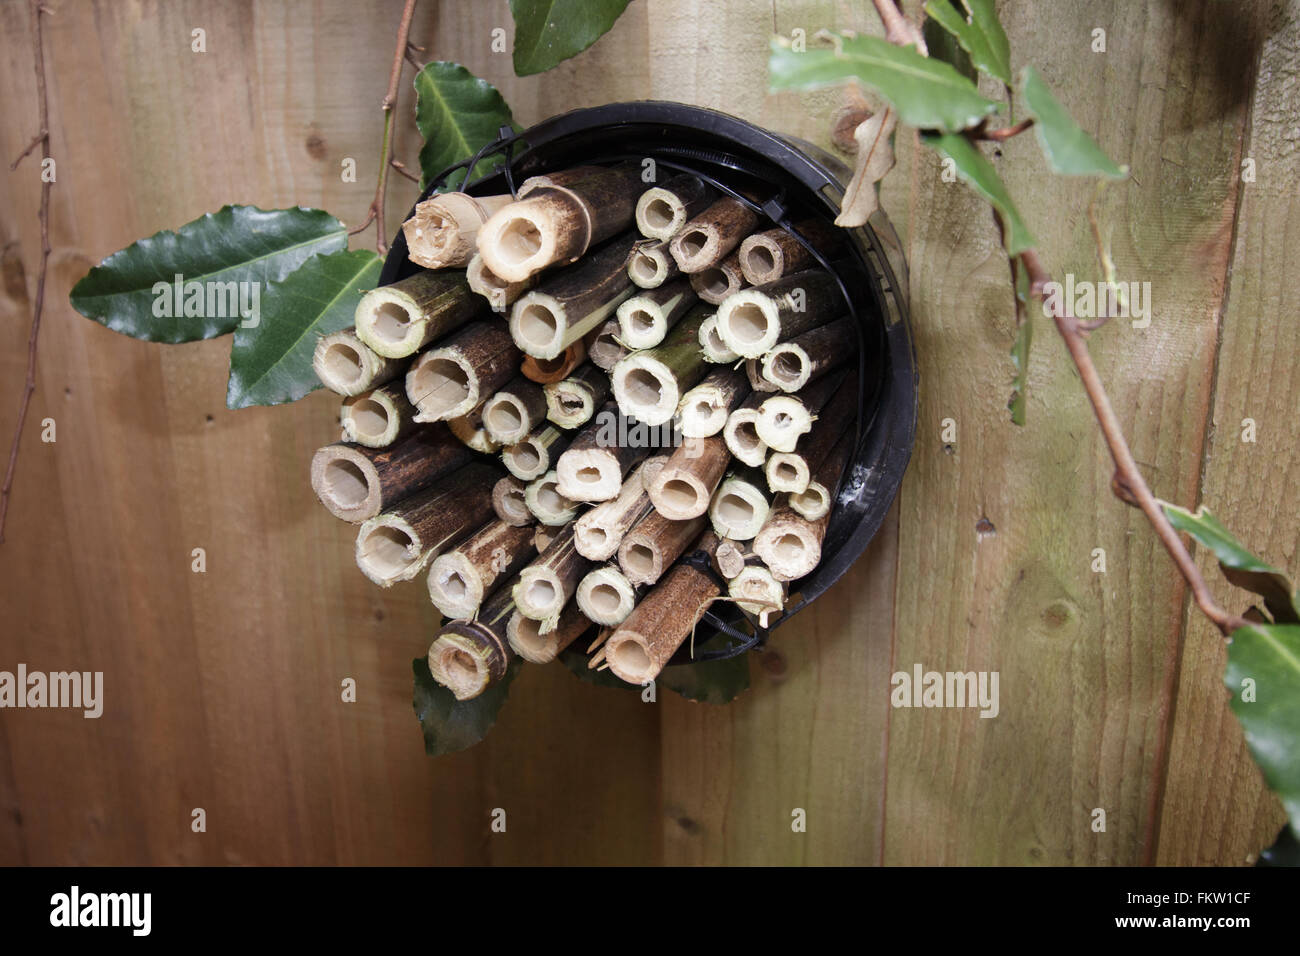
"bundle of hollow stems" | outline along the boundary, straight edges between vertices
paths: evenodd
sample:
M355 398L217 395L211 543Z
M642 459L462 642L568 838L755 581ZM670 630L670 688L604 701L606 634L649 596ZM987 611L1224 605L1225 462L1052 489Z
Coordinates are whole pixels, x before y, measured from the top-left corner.
M689 637L712 601L733 600L762 625L783 608L788 586L816 568L837 488L853 454L856 338L838 285L793 235L688 173L649 185L638 163L573 168L527 179L514 197L441 193L421 202L404 226L413 273L362 296L353 328L320 338L313 359L320 381L342 396L340 441L317 450L311 465L312 487L332 514L359 525L354 554L360 570L381 587L420 578L444 620L428 651L429 672L459 699L473 698L504 675L512 656L547 663L589 631L588 662L636 685L652 681ZM836 256L836 230L815 218L794 227L824 257Z

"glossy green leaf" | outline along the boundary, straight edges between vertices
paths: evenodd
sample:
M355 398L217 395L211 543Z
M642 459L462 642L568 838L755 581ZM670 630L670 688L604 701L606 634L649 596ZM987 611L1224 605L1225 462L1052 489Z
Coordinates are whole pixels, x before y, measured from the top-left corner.
M877 92L894 105L902 122L920 128L955 132L974 125L997 108L996 104L979 94L974 84L949 64L923 56L912 47L899 47L875 36L833 36L834 46L813 48L796 53L785 38L774 38L769 62L770 84L773 90L819 88L852 79Z
M1060 174L1100 176L1112 179L1121 179L1127 176L1127 170L1113 162L1100 148L1092 138L1077 125L1033 67L1026 67L1021 76L1021 86L1028 112L1035 120L1034 127L1039 144L1053 171Z
M965 16L951 0L930 0L925 6L926 13L955 37L960 45L969 55L974 66L1010 86L1012 82L1009 41L997 17L992 0L960 0L966 11Z
M1035 240L1020 216L1006 188L993 166L974 143L961 134L923 134L923 142L953 160L956 175L995 207L1003 223L1004 241L1009 255L1015 256L1035 246Z
M1161 502L1162 509L1175 529L1192 537L1196 542L1210 550L1219 562L1224 576L1232 583L1262 596L1267 609L1275 621L1282 623L1300 623L1300 604L1296 601L1295 586L1287 574L1265 563L1243 547L1225 526L1203 506L1194 513L1175 505Z
M261 297L259 314L246 320L234 331L226 405L232 409L255 405L273 405L295 401L320 385L311 363L318 338L352 326L360 293L375 286L383 263L373 251L355 250L313 257L283 280L269 285Z
M489 83L475 76L459 64L440 61L429 62L417 75L414 84L417 95L416 123L425 141L419 157L424 182L428 182L449 166L473 156L483 147L495 141L502 126L513 125L511 111L499 92ZM491 169L501 158L483 159L476 172L481 174Z
M69 299L75 310L115 331L149 341L177 343L210 338L233 331L240 323L257 286L260 297L267 283L282 280L314 255L346 249L347 239L345 225L324 211L304 208L265 211L252 206L227 206L215 213L207 214L172 231L164 230L120 250L89 271L73 288Z
M426 753L431 757L466 749L480 742L495 724L497 716L509 693L509 687L521 665L519 657L513 657L503 678L474 699L460 701L446 688L434 680L428 668L427 657L413 660L414 684L413 706L424 735Z
M1016 313L1018 325L1016 339L1010 352L1015 372L1012 394L1008 405L1013 423L1020 426L1025 425L1028 387L1028 366L1033 333L1032 311L1029 307L1029 283L1027 271L1018 259L1014 259L1012 267L1015 278Z
M658 680L660 684L693 701L714 704L726 704L750 687L749 672L749 653L743 653L734 657L721 660L690 664L677 665L664 668Z
M1281 798L1293 829L1300 830L1300 625L1254 624L1234 630L1229 643L1225 682L1231 694L1230 706L1241 722L1249 748L1270 787Z
M543 72L586 49L610 29L629 4L629 0L510 0L510 8L515 24L513 60L516 75L523 76Z

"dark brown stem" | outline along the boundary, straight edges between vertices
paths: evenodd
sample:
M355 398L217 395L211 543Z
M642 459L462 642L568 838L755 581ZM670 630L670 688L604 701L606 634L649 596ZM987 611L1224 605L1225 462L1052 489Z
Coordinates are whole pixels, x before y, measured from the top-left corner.
M1195 562L1147 485L1132 454L1088 350L1083 329L1068 310L1058 304L1050 313L1076 367L1117 470L1112 486L1117 496L1141 510L1150 523L1181 574L1191 589L1197 606L1226 637L1247 623L1245 619L1227 612L1217 604ZM1020 256L1029 276L1032 294L1041 297L1051 278L1032 249Z
M382 256L388 252L384 215L384 205L392 139L393 112L398 98L398 89L404 60L408 52L408 37L417 0L406 0L398 30L396 46L387 91L381 104L384 120L378 180L375 195L368 208L366 218L362 223L348 231L349 236L363 232L373 221L376 225L376 250Z
M41 249L35 299L28 341L28 357L25 382L20 404L3 485L0 489L0 545L4 540L4 527L19 454L20 442L31 399L35 390L38 341L43 309L48 262L51 249L48 230L49 204L52 182L42 175L41 200L39 214ZM36 75L40 131L12 164L11 169L16 169L19 163L40 144L42 151L42 174L45 160L50 158L48 108L43 52L43 40L40 16L44 9L37 0L28 0L32 21L34 56L34 67Z

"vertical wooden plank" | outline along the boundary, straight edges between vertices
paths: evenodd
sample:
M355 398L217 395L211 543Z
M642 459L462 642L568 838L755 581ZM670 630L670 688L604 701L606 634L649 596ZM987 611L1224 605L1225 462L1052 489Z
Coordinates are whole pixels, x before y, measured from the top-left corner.
M922 381L921 434L902 499L895 667L1000 672L1000 714L986 721L967 709L898 709L891 718L885 863L1141 863L1153 858L1155 815L1182 623L1182 586L1142 519L1115 502L1109 491L1110 465L1082 392L1050 325L1038 315L1027 426L1016 430L1007 420L1011 307L1005 261L983 203L941 181L937 161L928 156L916 164L910 262ZM1151 281L1152 324L1144 330L1116 320L1092 338L1092 350L1137 457L1159 494L1176 501L1195 498L1236 189L1235 172L1246 110L1249 71L1236 69L1259 39L1252 18L1218 4L1053 6L1007 3L1000 11L1015 50L1028 51L1070 111L1135 175L1103 207L1121 280ZM1093 280L1097 269L1083 215L1092 185L1043 176L1036 146L1028 136L1005 145L995 162L1011 185L1053 271ZM1095 27L1106 29L1107 53L1090 52ZM950 448L940 436L943 420L952 419L959 435ZM1092 573L1093 548L1105 548L1107 572ZM1093 832L1094 809L1106 810L1106 832Z
M1293 136L1298 83L1292 66L1300 46L1300 4L1289 2L1269 8L1251 108L1251 121L1243 157L1250 164L1233 172L1254 175L1254 182L1243 181L1225 306L1222 313L1212 421L1200 500L1252 549L1280 567L1300 571L1300 504L1291 492L1300 478L1291 452L1300 397L1300 372L1291 358L1300 350L1300 333L1289 316L1300 297L1300 279L1289 266L1300 254L1296 230L1300 209L1295 188L1300 172ZM1158 862L1174 866L1249 862L1276 837L1286 817L1252 761L1222 684L1227 649L1218 632L1189 604L1160 824ZM1226 584L1211 556L1199 553L1199 564L1224 606L1241 612L1252 597ZM1259 436L1254 443L1242 440L1251 419Z

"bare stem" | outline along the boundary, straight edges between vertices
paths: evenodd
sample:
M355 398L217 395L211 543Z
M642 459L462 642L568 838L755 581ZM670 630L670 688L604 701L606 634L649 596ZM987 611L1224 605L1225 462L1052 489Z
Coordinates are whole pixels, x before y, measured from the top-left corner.
M1142 511L1191 589L1197 606L1225 636L1247 623L1244 618L1230 614L1218 605L1190 554L1147 485L1130 450L1086 344L1084 329L1065 307L1052 308L1052 316L1078 371L1115 465L1112 489L1118 497ZM1032 249L1021 256L1030 280L1031 294L1042 297L1050 278Z
M43 53L43 41L41 15L44 9L38 0L29 0L32 29L39 116L39 132L13 163L11 169L16 169L19 163L40 144L42 155L42 180L39 216L41 240L41 252L32 319L28 342L28 359L25 380L3 485L0 489L0 543L4 542L4 527L18 460L20 442L31 399L36 387L36 367L39 332L43 311L48 262L51 249L48 229L49 205L52 180L44 176L44 161L50 157L47 89Z
M348 231L348 235L354 235L363 231L373 222L376 226L376 249L381 256L388 252L384 215L385 198L393 129L393 113L398 97L398 90L403 64L408 54L409 44L408 37L417 0L406 0L397 35L396 47L386 94L381 104L384 115L384 122L378 180L375 195L368 209L366 218L362 223Z
M1018 135L1033 126L1034 121L1031 117L1009 127L999 128L990 130L981 128L973 135L976 139L995 142L1004 142Z

